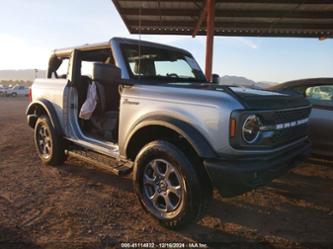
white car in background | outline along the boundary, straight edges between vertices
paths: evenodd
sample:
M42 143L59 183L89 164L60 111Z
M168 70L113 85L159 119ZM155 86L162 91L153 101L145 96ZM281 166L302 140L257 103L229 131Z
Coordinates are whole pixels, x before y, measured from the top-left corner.
M19 96L28 96L29 94L29 88L24 86L15 86L11 88L9 88L4 90L4 95L8 97L10 96L14 97Z

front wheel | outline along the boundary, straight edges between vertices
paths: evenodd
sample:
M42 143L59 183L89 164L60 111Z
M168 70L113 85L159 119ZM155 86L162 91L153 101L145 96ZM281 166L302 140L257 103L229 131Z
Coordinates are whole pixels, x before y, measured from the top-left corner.
M53 166L59 165L63 163L65 159L64 149L61 137L57 135L55 130L50 122L49 117L43 116L38 118L35 126L34 139L37 152L40 158L44 164L49 165L55 165Z
M178 228L192 222L201 217L207 203L205 196L209 196L204 193L205 188L200 183L196 170L181 150L169 142L163 141L154 141L145 146L139 153L135 161L134 178L134 185L135 191L143 207L147 211L163 225L169 228Z

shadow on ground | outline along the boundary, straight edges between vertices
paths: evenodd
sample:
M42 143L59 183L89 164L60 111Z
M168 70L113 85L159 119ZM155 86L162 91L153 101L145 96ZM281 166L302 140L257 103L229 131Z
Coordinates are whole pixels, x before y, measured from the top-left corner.
M0 248L3 249L41 249L41 247L35 244L21 231L17 228L16 229L4 227L5 226L0 226Z

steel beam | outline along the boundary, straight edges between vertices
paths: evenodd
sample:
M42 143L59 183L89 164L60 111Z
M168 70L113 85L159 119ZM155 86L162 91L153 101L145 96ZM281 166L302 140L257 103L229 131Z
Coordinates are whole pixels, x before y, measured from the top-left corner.
M206 15L207 9L205 4L204 8L200 10L192 9L170 9L146 8L141 10L141 15L146 16L164 16L181 17L186 16L195 17L199 16L197 26L200 26ZM242 19L243 18L281 18L286 16L287 11L272 11L252 10L248 11L242 10L231 10L215 9L215 17L229 17ZM333 19L333 11L328 11L297 11L287 16L288 19ZM122 14L129 16L138 16L138 9L134 8L126 8L122 10Z
M333 30L333 21L324 21L321 23L318 22L314 23L295 23L283 22L274 24L273 29L287 29L291 30L293 29L302 32L302 30L311 30L309 29L318 30L322 30L324 31L329 30ZM222 22L218 21L220 22L215 22L216 29L232 29L236 30L241 29L272 29L272 22L241 22L233 21L235 22L226 21ZM143 20L141 24L142 24L142 28L159 28L163 30L164 28L173 29L189 29L193 30L193 22L189 21L164 21L161 23L154 21L149 21ZM134 27L138 25L138 20L131 20L127 21L128 25Z
M321 36L325 36L325 37L329 38L333 37L333 32L328 31L314 30L304 30L301 32L293 30L278 30L280 31L263 29L248 30L246 29L242 30L225 29L221 30L215 30L215 36L243 36L258 37L256 36L265 37L273 37L306 38L317 38ZM166 35L182 35L186 36L188 35L192 35L192 31L189 29L184 30L180 29L142 29L140 34L147 34L161 35L161 32ZM139 27L130 29L131 34L135 34L139 33ZM207 34L203 31L199 31L196 35L204 36Z
M252 4L301 4L299 3L306 4L315 4L313 5L322 4L332 4L333 0L304 0L304 3L303 0L217 0L214 2L219 3L228 3L239 4L243 3ZM203 1L204 0L159 0L157 1L164 2L174 2L179 3L183 2L188 3L192 3L194 2L199 3ZM135 2L140 3L151 2L155 2L158 0L111 0L114 2Z
M201 12L200 16L194 28L192 35L193 39L195 37L200 29L202 24L204 20L207 15L208 3L208 1L206 1L205 5L202 11Z
M207 32L206 39L206 53L205 74L208 81L212 81L212 75L213 55L214 38L214 34L215 26L214 28L215 18L215 0L207 0L207 4L206 2L207 8L207 28L206 34Z

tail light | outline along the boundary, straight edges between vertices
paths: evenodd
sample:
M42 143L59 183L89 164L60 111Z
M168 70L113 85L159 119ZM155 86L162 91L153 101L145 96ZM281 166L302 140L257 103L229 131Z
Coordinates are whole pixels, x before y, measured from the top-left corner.
M29 101L32 102L32 89L30 86L28 96L29 97Z

